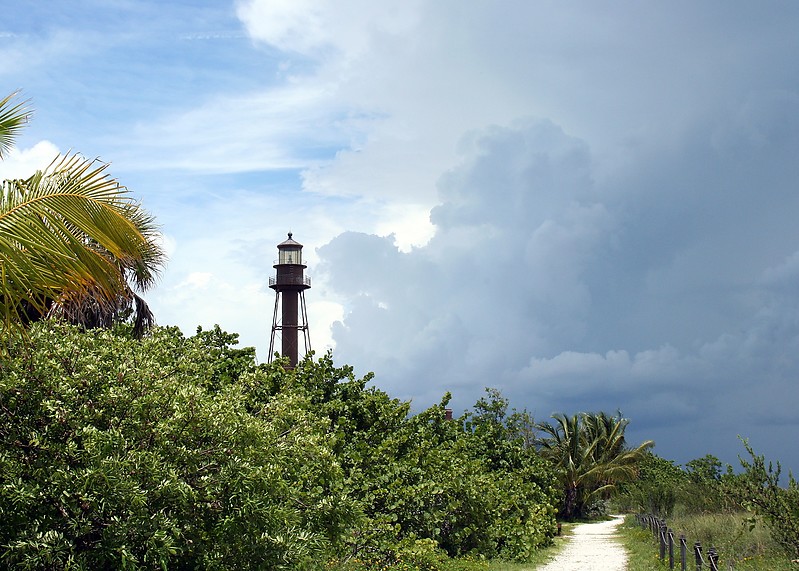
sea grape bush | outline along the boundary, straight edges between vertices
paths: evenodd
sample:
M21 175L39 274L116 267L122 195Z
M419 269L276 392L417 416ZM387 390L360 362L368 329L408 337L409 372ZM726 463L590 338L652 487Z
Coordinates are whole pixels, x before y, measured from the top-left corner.
M369 385L372 376L356 379L350 367L335 367L330 355L303 361L295 371L286 371L280 362L257 365L253 350L235 348L238 337L215 328L186 338L175 328L157 328L138 341L126 326L90 331L46 321L12 344L0 363L0 556L1 566L36 569L317 569L324 565L351 568L355 560L439 570L454 556L524 558L553 537L557 497L552 470L522 438L517 415L505 415L507 404L497 392L459 420L445 420L444 411L448 398L420 414L411 414L410 406Z
M327 442L326 423L311 414L307 405L297 393L276 394L263 414L253 415L247 408L246 394L232 383L214 392L207 390L208 372L201 349L172 329L159 329L141 342L109 331L81 332L69 326L49 325L32 329L29 343L19 346L2 365L0 397L1 432L0 540L5 567L61 569L144 568L311 568L346 525L353 506L344 491L343 474Z
M348 555L353 558L366 557L389 564L398 560L408 549L417 551L431 540L451 557L471 554L512 559L526 559L534 549L550 542L555 530L555 504L557 499L552 468L520 440L514 440L505 426L490 433L474 430L475 422L467 419L445 420L445 408L450 397L446 394L440 403L416 415L410 415L410 406L367 384L371 376L356 380L350 367L336 368L327 354L316 362L305 360L289 380L296 390L304 390L307 396L329 420L336 453L345 472L351 495L359 500L363 517L346 540ZM490 457L498 451L515 459L499 466Z

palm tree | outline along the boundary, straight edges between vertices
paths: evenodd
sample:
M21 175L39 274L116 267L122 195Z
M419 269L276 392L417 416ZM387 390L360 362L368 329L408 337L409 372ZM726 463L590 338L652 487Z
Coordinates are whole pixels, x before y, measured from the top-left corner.
M600 486L594 491L594 496L607 498L616 490L617 484L633 480L637 474L639 462L644 458L645 452L654 446L654 441L650 440L645 441L635 448L629 448L626 443L625 431L630 419L623 418L620 412L615 416L610 416L603 412L583 415L583 422L588 441L594 442L593 459L595 463L602 466L601 475L597 482Z
M564 497L561 515L568 520L586 515L587 508L597 500L608 497L616 488L617 484L632 480L637 472L637 464L643 457L645 451L655 444L649 440L634 448L628 448L625 442L624 431L629 421L619 416L613 417L603 413L582 413L569 416L562 414L553 415L554 423L541 423L536 427L548 436L538 439L542 456L548 459L558 468Z
M107 325L135 309L137 333L152 323L152 315L143 300L134 292L134 288L143 291L154 284L165 257L159 242L154 219L132 200L127 189L105 173L109 165L74 154L67 154L56 158L47 168L23 180L4 180L0 192L0 316L3 336L32 320L51 315L60 315L73 322L89 326ZM15 103L13 94L0 101L0 158L4 157L20 128L26 123L30 113L26 103Z

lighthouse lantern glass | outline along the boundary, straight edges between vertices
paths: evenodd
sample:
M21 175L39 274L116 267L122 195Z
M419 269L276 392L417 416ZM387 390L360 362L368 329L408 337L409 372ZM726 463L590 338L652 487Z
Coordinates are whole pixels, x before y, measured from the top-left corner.
M297 248L286 248L284 249L280 249L279 254L279 264L302 264L301 255L301 249Z

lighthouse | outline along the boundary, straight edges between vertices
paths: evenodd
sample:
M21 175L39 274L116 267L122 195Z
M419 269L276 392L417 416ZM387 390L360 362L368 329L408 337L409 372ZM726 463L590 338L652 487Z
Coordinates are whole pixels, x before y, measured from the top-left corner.
M289 359L289 368L295 368L298 362L298 334L302 332L305 350L303 355L311 350L306 306L304 292L311 287L310 279L304 275L305 266L302 259L302 245L294 240L290 231L287 239L278 245L278 258L274 265L277 274L269 279L269 287L276 292L275 302L269 352L269 361L271 362L275 352L275 340L279 330L281 339L281 355Z

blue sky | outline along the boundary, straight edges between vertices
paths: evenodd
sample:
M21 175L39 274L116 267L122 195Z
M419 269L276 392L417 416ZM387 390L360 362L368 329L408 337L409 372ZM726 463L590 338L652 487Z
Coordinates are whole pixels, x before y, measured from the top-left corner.
M794 468L799 467L799 213L799 6L793 2L463 2L454 0L169 2L89 0L26 5L4 1L0 26L0 81L4 94L21 88L37 113L0 175L20 176L70 149L111 162L111 171L160 221L170 259L158 287L146 294L162 325L179 325L186 333L218 323L266 358L274 297L267 286L277 246L289 230L304 246L314 287L307 293L312 342L317 350L333 347L336 360L376 374L375 384L422 409L451 391L456 412L471 406L487 386L500 388L516 408L526 408L543 420L556 411L620 410L631 419L630 439L655 438L657 453L680 462L711 453L732 464L743 450L737 435L750 438L755 449Z

